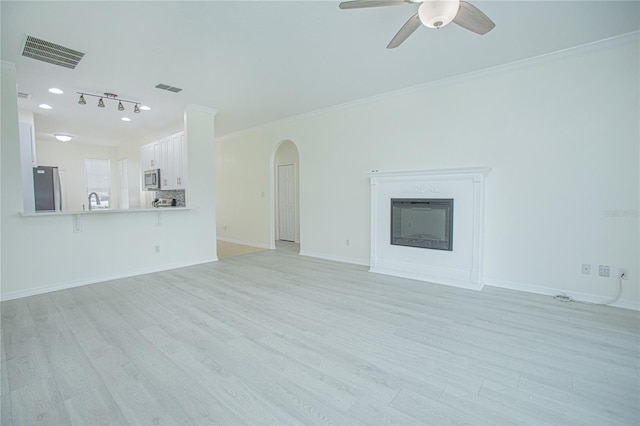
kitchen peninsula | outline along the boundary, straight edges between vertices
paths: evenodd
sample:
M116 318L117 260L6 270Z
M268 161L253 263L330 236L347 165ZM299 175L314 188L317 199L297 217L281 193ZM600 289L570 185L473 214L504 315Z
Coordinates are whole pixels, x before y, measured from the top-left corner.
M1 299L7 300L120 278L187 266L217 260L214 183L215 179L215 161L214 128L216 111L210 108L193 105L186 106L184 117L185 143L188 143L187 158L189 166L187 174L199 177L188 181L188 208L153 208L149 205L121 210L82 212L82 205L87 199L83 191L81 204L67 213L54 212L30 215L19 213L24 211L19 130L19 117L17 105L17 87L16 70L13 64L2 62L1 85L1 107L2 171L1 190L2 250ZM75 232L73 218L79 218L82 232ZM129 164L127 169L140 171L140 164ZM131 173L129 177L139 182L140 178ZM25 268L25 262L33 266Z

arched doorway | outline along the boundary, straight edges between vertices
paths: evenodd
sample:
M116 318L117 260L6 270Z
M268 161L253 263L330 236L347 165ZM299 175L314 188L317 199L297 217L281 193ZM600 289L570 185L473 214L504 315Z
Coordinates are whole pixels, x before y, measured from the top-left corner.
M300 234L299 193L299 154L296 145L290 140L280 141L272 154L271 193L271 234L272 248L298 252L300 245Z

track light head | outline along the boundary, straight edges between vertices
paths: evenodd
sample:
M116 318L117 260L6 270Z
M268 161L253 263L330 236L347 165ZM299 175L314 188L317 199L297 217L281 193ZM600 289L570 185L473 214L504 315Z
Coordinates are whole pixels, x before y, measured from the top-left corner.
M140 113L140 109L137 103L134 106L134 113Z
M124 106L121 101L120 101L118 105L118 109L119 111L123 111L125 110Z
M100 98L97 105L99 107L104 108L105 106L103 99L104 98Z
M86 101L83 94L81 94L79 100L78 99L78 104L85 105L86 103Z

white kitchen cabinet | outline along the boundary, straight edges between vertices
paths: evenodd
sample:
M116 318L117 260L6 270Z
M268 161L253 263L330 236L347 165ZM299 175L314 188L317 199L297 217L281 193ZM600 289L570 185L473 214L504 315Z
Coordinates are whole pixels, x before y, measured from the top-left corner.
M140 164L142 171L150 170L158 167L154 167L155 159L154 148L153 144L149 144L141 146Z
M156 141L151 144L152 146L152 151L151 149L152 155L150 164L151 168L152 169L161 168L161 143L160 141Z
M175 187L177 189L186 189L186 149L184 141L184 132L182 132L172 136L173 154L173 168Z
M168 190L175 189L175 184L173 161L173 146L171 136L160 141L161 160L160 165L161 188Z
M141 146L140 163L142 171L160 168L161 160L161 141L156 141L151 143Z
M143 172L150 169L160 169L161 190L186 189L186 156L184 138L184 132L180 132L157 141L141 146L141 168Z
M150 150L150 145L142 145L140 148L140 167L142 172L146 171L146 170L150 169L151 153L149 152Z

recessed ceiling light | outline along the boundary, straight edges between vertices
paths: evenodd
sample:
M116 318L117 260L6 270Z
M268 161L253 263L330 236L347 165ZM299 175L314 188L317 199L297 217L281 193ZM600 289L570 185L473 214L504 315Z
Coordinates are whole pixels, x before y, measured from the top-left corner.
M43 109L52 109L52 106L51 106L47 104L40 104L39 107Z
M72 138L71 136L60 134L56 134L55 137L58 140L63 142L67 142L71 140Z
M152 109L148 106L144 105L139 107L141 108L139 109L146 111L148 111Z
M131 119L127 117L122 117L121 120L127 122L131 121Z
M48 89L49 92L55 94L61 94L65 93L61 89L53 87Z

